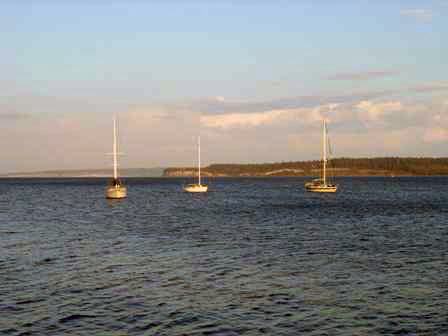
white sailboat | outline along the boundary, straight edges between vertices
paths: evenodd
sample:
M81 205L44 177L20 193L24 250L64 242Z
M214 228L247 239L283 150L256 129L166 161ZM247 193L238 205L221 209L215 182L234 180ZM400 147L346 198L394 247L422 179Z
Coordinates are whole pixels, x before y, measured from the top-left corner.
M127 197L127 188L123 184L118 178L118 174L117 169L118 165L117 158L117 127L116 118L114 117L114 129L113 152L113 178L108 185L106 189L106 198L111 199L119 199Z
M198 138L198 183L194 184L189 184L185 186L184 186L183 190L186 192L207 192L208 190L208 185L206 184L201 184L201 165L200 146L200 135Z
M322 164L321 175L319 179L315 179L310 182L306 182L305 185L306 190L312 192L336 192L338 187L338 186L328 181L327 180L327 133L326 121L323 118L322 123L323 130L322 147Z

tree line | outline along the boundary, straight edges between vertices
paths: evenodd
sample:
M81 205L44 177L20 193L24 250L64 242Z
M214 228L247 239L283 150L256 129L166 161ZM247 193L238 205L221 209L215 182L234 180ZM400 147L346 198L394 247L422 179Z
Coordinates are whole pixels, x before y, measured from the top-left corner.
M350 158L343 157L333 159L328 163L329 173L336 175L448 175L448 158L408 157L388 157L366 158ZM309 161L297 161L270 163L248 164L213 164L207 167L202 168L201 171L204 175L243 176L283 175L317 175L318 171L321 167L321 162L317 160ZM164 174L169 176L195 173L196 169L193 167L183 168L169 168L165 169Z

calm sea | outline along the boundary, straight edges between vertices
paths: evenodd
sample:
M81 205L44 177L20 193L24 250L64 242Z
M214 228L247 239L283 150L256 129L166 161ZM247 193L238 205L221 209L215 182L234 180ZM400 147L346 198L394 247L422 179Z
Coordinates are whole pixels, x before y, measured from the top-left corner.
M304 178L245 178L211 179L209 194L190 194L181 192L181 186L187 179L164 178L126 179L130 197L120 201L109 201L104 198L105 179L0 179L0 335L204 335L213 336L270 335L448 335L448 177L339 178L340 190L337 194L316 194L304 192Z

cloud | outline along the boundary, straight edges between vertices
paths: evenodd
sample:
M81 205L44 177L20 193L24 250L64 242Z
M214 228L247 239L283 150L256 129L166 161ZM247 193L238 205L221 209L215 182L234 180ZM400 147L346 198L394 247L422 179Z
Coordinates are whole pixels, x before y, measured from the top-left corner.
M233 113L221 115L209 115L201 116L201 125L205 127L222 129L226 130L234 128L250 128L264 126L288 125L292 122L298 125L310 124L315 123L320 120L328 114L328 111L331 111L336 108L339 104L327 104L320 106L320 105L313 108L303 108L276 110L267 111L255 113Z
M371 121L375 122L383 120L387 114L394 112L398 112L402 110L404 105L399 101L392 101L380 102L376 103L371 101L367 101L363 100L354 106L360 111L359 116L361 120L366 121Z
M332 104L342 104L357 101L364 99L371 99L396 94L397 91L387 90L389 91L356 92L347 94L335 95L315 95L309 96L287 97L266 101L238 101L225 99L221 97L216 97L207 99L203 99L189 102L184 105L185 109L193 110L205 115L245 114L267 112L278 110L288 110L304 108L314 108L317 106L329 106Z
M313 159L319 158L321 118L330 119L329 129L335 156L425 155L445 156L448 139L448 103L442 82L438 84L387 91L357 92L347 94L280 98L268 101L238 101L220 97L169 103L110 106L111 104L92 104L69 100L38 99L32 100L16 99L10 100L3 110L3 115L14 122L0 122L0 143L4 143L2 171L23 171L53 169L103 168L110 167L110 158L103 154L111 151L112 141L112 116L118 109L120 148L125 154L120 160L122 167L177 166L192 166L196 157L196 137L201 132L204 164L215 162L264 162ZM433 94L440 90L439 96Z
M409 92L425 93L429 93L439 91L447 91L448 89L448 85L442 84L429 84L427 85L423 85L415 87L409 88L408 91Z
M265 101L246 101L230 100L220 96L186 102L178 108L195 111L204 115L248 114L253 113L268 112L282 110L288 110L306 108L314 108L318 106L328 106L331 104L337 104L342 105L356 103L363 100L385 99L388 97L393 97L398 99L402 96L409 96L409 93L413 93L430 94L435 92L448 90L448 85L442 82L392 90L362 91L348 92L350 93L335 95L317 95L290 97L286 97Z
M343 73L337 74L328 78L330 80L367 80L380 78L390 76L398 75L400 73L396 71L366 71L368 72L352 73Z
M202 115L200 120L203 127L224 131L239 129L247 129L265 127L288 129L301 129L319 127L319 121L325 118L337 128L355 129L359 130L372 127L394 129L406 126L412 126L423 123L431 117L432 113L428 104L414 102L406 103L400 100L385 100L363 99L344 103L330 103L303 108L277 109L267 111L247 113L232 113L213 115Z
M421 21L428 21L432 20L433 14L434 13L430 10L426 9L410 9L406 10L403 10L399 13L403 16L410 17L412 17Z
M448 128L444 128L437 127L433 128L427 129L423 137L424 142L429 143L437 143L448 142Z
M9 113L8 112L6 113L0 113L0 119L3 120L18 120L25 119L31 117L27 114L23 113L17 113L13 112Z
M423 147L421 139L422 129L417 127L407 127L400 129L388 130L380 128L369 129L362 133L354 132L334 133L330 134L334 150L336 156L360 157L391 156L416 156ZM426 153L426 150L421 151Z
M121 167L145 167L175 165L193 165L196 151L196 138L199 133L199 113L185 107L185 104L139 104L132 106L121 105L110 108L110 104L93 104L83 103L73 104L73 100L38 98L26 102L18 98L8 100L9 111L15 111L13 122L0 122L0 143L4 144L3 153L5 160L0 172L29 171L56 169L110 168L110 156L104 155L112 151L112 118L116 113L119 123L119 139L120 151L126 153L120 160ZM0 120L14 116L0 112ZM25 115L30 117L19 118L18 115ZM50 157L45 153L51 153Z
M436 116L448 124L448 120L443 116L448 114L448 110L445 98L430 97L426 99L419 97L419 101L407 98L394 97L394 99L374 98L353 100L349 99L345 102L320 104L310 107L304 107L280 109L275 109L264 111L243 113L239 112L233 112L222 114L201 114L200 123L202 127L220 132L255 129L263 127L263 132L266 132L266 128L271 128L277 132L292 130L301 131L320 126L319 121L323 118L329 120L332 126L340 130L347 130L359 132L368 128L381 128L388 131L437 123Z
M201 124L206 127L213 128L218 128L227 129L237 127L255 127L257 126L271 124L283 118L287 118L289 115L288 111L284 110L284 111L278 110L280 111L272 111L246 114L242 113L234 113L222 115L204 116L201 117Z
M314 159L319 157L320 131L320 119L325 118L330 120L329 127L335 156L388 156L392 155L409 156L443 156L443 146L448 140L448 107L446 103L446 96L436 96L412 98L407 96L391 99L379 98L351 100L341 103L331 103L302 108L276 109L268 111L247 113L231 113L215 115L202 115L201 120L202 129L219 149L219 161L223 162L229 147L234 149L231 155L242 162L254 160L271 161ZM211 160L217 160L215 156L211 155Z

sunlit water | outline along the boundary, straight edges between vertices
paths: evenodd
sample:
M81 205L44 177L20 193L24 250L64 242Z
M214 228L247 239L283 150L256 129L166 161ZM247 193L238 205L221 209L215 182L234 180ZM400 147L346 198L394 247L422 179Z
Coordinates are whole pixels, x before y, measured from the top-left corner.
M127 179L128 199L110 202L104 198L105 180L95 179L28 180L10 179L0 180L0 335L194 335L226 336L249 335L448 335L448 177L411 178L339 178L340 190L337 194L314 194L303 191L304 178L255 178L210 180L210 192L206 194L190 194L181 192L182 179Z

